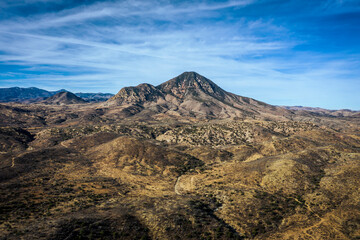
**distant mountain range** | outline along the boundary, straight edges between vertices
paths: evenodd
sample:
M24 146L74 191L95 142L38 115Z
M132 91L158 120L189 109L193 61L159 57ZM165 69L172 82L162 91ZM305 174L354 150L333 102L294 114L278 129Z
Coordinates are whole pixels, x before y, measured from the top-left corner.
M281 106L289 110L293 110L299 112L310 112L315 113L318 115L325 116L329 116L329 115L333 116L344 117L348 116L352 116L355 114L359 114L359 111L355 111L347 109L331 110L317 107L313 107L295 106Z
M43 101L43 100L52 96L60 92L70 92L64 89L56 91L49 91L41 89L34 87L26 88L14 87L9 88L0 88L0 102L19 102L26 103ZM105 101L112 97L115 94L107 93L73 93L77 96L89 102L98 102Z
M225 91L213 82L205 77L195 72L185 72L157 86L146 83L135 86L122 88L116 95L108 93L77 93L73 94L63 89L56 91L48 91L34 87L28 88L21 88L17 87L9 88L0 88L0 102L14 102L29 103L33 102L62 105L71 104L79 104L89 102L103 102L98 106L104 109L114 109L108 112L121 117L136 116L143 119L170 117L174 118L181 117L203 119L249 118L258 119L284 120L302 117L315 117L319 116L336 117L351 117L360 114L358 111L344 110L330 110L318 108L313 108L297 106L293 107L283 106L275 106L250 98L241 96Z

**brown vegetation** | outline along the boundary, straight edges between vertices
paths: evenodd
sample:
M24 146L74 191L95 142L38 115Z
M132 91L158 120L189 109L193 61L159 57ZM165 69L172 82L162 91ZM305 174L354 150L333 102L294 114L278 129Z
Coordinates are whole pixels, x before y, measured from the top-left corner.
M360 137L359 120L357 116L334 117L291 113L287 110L280 114L278 108L265 105L261 113L244 115L240 118L210 119L214 117L204 118L207 110L200 109L192 115L176 108L158 108L148 102L163 96L132 95L132 88L122 91L132 98L119 105L106 106L102 103L63 105L45 105L41 103L29 105L11 103L1 106L0 149L0 239L231 239L360 239ZM188 73L185 85L178 79L172 80L156 89L172 92L174 104L185 104L182 97L184 86L191 86L216 99L230 96L216 88L212 82L195 82ZM136 111L127 105L134 99L139 102L146 100ZM261 103L244 98L259 110ZM143 85L145 91L156 91L151 86Z

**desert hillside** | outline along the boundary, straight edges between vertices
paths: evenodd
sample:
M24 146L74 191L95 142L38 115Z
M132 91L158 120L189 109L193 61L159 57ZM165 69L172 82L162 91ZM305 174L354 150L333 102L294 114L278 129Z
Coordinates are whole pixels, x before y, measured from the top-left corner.
M360 136L359 113L351 111L336 112L322 109L286 108L270 105L257 100L226 92L212 81L194 72L186 72L158 86L147 84L124 88L106 102L87 102L69 93L60 93L45 100L33 104L1 103L0 111L0 239L226 239L360 239Z

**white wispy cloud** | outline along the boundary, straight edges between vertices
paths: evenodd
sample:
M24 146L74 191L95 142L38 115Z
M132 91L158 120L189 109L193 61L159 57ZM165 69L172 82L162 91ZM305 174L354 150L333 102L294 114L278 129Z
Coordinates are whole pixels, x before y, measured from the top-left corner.
M195 17L200 17L204 11L214 11L231 7L243 7L252 4L255 0L242 0L238 1L231 1L223 3L208 4L202 3L197 4L196 2L189 4L177 5L165 4L161 1L133 1L111 2L103 2L95 3L86 7L82 6L64 10L56 13L45 14L31 18L25 18L21 17L8 22L1 27L6 30L16 28L20 30L40 29L53 28L65 26L68 24L79 24L88 21L100 18L109 17L116 19L119 19L131 17L146 17L152 19L159 19L176 20L180 15L187 14L196 13Z

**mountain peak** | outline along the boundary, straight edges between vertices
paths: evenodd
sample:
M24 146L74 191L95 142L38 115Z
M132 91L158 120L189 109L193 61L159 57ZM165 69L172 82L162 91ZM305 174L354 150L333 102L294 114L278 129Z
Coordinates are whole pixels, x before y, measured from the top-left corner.
M194 71L188 71L184 72L177 77L191 78L195 78L194 79L201 77L201 78L205 78L205 77L201 75Z
M201 75L193 71L189 71L191 72L184 72L176 77L164 83L177 83L182 82L190 83L199 82L205 82L214 84L212 81Z
M223 98L227 93L213 82L205 77L195 72L184 72L178 76L158 86L159 89L166 93L169 93L173 95L182 99L183 98L190 94L194 94L197 95L201 92L216 98Z
M43 103L50 104L73 104L86 103L86 101L72 93L67 91L62 91L64 92L59 92L43 101L45 102Z

